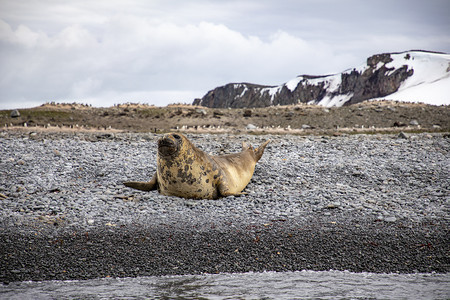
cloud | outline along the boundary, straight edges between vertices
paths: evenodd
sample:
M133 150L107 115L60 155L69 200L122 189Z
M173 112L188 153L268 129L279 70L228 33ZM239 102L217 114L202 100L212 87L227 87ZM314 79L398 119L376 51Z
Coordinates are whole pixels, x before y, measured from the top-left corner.
M231 82L248 82L271 85L278 85L300 74L320 75L339 72L362 64L368 56L381 52L408 50L414 48L445 51L449 48L450 40L446 30L435 30L449 25L441 12L437 17L440 28L427 23L415 25L417 17L421 17L421 12L410 12L422 2L407 1L393 2L391 11L386 4L363 5L358 1L349 0L338 2L328 0L312 1L308 0L296 1L290 0L277 3L262 0L216 1L199 0L193 1L99 1L75 0L68 4L45 1L34 2L6 1L0 3L0 108L23 101L34 101L38 104L47 101L82 101L97 105L109 105L123 101L139 101L163 105L172 102L190 102L196 97L201 97L210 89ZM435 13L437 9L427 8Z
M197 24L179 25L167 22L156 24L144 18L126 15L111 17L100 32L77 24L69 26L52 36L20 25L15 29L0 19L1 62L6 67L1 71L2 79L0 86L2 99L14 98L27 99L34 97L39 101L67 101L99 98L103 102L105 97L113 95L117 98L122 94L127 97L134 94L162 97L190 96L198 90L196 97L201 97L207 90L230 81L252 81L257 83L278 84L296 75L299 71L319 64L332 55L325 45L312 44L279 30L266 41L254 36L246 36L223 25L206 22L201 22ZM180 99L171 100L191 102L194 98ZM149 102L160 102L167 99L148 99ZM327 63L327 68L334 64Z

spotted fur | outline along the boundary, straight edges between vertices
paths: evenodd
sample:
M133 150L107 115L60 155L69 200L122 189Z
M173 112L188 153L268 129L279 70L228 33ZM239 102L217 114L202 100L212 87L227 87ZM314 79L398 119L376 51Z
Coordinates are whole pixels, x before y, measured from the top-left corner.
M149 182L125 182L124 184L128 187L146 191L157 190L164 195L176 196L185 198L202 199L215 199L225 196L240 194L250 181L254 171L256 163L261 157L269 141L264 142L259 148L253 150L253 147L243 144L243 149L241 152L227 155L213 156L207 154L193 145L185 136L179 133L171 133L163 136L158 142L157 167L156 173Z

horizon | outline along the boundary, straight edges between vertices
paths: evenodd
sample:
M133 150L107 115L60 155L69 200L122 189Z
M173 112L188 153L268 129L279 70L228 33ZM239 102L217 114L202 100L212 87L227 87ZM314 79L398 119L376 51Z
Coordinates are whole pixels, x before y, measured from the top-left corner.
M124 105L156 107L164 107L188 105L199 106L192 103L198 98L195 98L188 102L179 101L177 102L171 102L160 104L142 101L109 101L107 104L101 103L96 104L81 100L81 101L66 99L68 100L43 100L42 102L32 101L28 105L18 104L23 106L19 107L15 104L4 108L0 106L0 110L29 109L45 106L72 105L88 106L96 108L110 108ZM369 99L364 101L390 101L406 103L417 103L434 105L438 106L443 105L448 105L448 101L424 100L424 101L409 99L402 99L390 98L390 95L386 95L385 97ZM414 50L409 50L394 52L377 53L369 56L366 60L371 57L385 54L396 55L407 53L419 53L445 55L450 55L450 54L443 52L419 49L412 49ZM290 81L287 81L277 86L271 85L262 85L257 83L243 82L233 82L227 83L222 86L212 88L205 93L205 95L217 88L218 88L228 85L238 84L251 85L270 88L283 86ZM350 70L355 69L355 67L350 67L339 73L322 75L312 75L306 74L298 75L294 78L302 77L315 79L324 78L337 75L342 74ZM297 103L300 105L311 105L306 103ZM426 80L422 83L426 83L427 79L423 78L420 80ZM322 106L322 104L318 104L317 105ZM396 93L391 94L395 95Z
M162 105L148 104L150 103L131 102L115 103L108 106L96 106L88 103L76 102L56 102L55 101L42 103L31 107L23 107L1 108L0 111L6 111L21 110L34 109L49 106L47 107L75 106L80 106L88 108L103 109L108 109L118 107L122 108L124 106L150 108L159 108L182 107L191 107L209 109L225 109L223 108L215 108L199 105L195 105L191 103L170 103ZM381 99L370 99L350 105L365 105L377 103L381 103L386 104L391 103L401 105L416 105L421 106L425 105L438 106L450 106L450 104L432 104L424 102L407 102L399 100ZM319 104L297 103L298 104L276 105L264 107L240 108L228 108L231 109L258 109L281 108L294 107L298 106L305 107L317 107L327 109L331 108ZM337 109L341 107L333 107Z

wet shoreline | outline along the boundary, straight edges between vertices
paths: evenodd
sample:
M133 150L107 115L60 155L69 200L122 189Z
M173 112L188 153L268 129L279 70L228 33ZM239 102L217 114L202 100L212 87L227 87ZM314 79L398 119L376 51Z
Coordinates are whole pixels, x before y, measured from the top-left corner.
M56 233L46 233L35 229L19 233L11 231L0 233L3 260L1 276L3 281L87 279L105 277L124 277L218 273L313 270L346 270L354 272L393 273L411 273L448 272L448 228L445 224L427 223L410 225L398 224L348 222L344 218L341 222L316 220L306 224L292 224L288 221L275 221L271 225L263 224L245 226L241 229L220 228L198 231L195 225L180 227L174 226L124 226L112 229L102 228L87 231L80 228Z

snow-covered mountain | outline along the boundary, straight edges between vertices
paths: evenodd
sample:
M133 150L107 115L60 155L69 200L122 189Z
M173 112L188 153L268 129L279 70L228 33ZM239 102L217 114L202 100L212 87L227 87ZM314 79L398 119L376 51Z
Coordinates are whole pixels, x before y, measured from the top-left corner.
M301 75L279 86L265 86L246 83L233 83L211 90L201 99L195 99L194 104L210 107L263 107L275 105L284 105L301 103L316 104L329 107L336 106L348 105L374 99L382 99L412 102L421 102L436 105L450 105L450 54L421 51L406 51L408 52L378 54L368 58L366 63L356 68L350 69L338 74L319 76Z
M450 54L444 54L430 53L415 51L410 52L411 59L405 61L404 57L400 54L392 55L393 60L388 66L397 68L402 64L407 65L409 69L415 70L413 76L409 77L404 81L396 92L386 96L382 99L391 100L396 100L406 102L421 102L434 105L450 105Z

